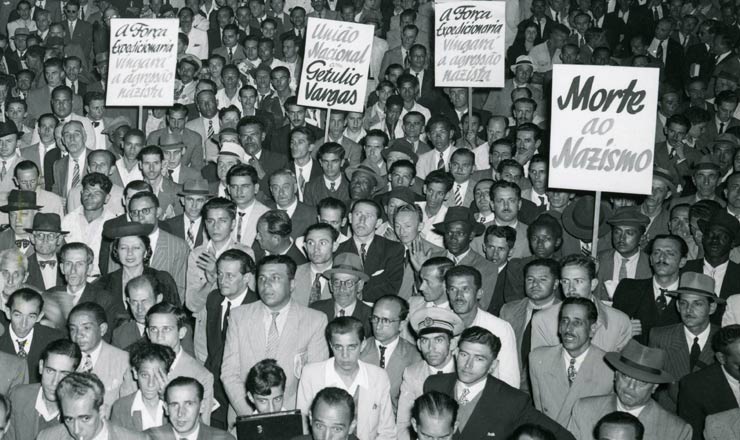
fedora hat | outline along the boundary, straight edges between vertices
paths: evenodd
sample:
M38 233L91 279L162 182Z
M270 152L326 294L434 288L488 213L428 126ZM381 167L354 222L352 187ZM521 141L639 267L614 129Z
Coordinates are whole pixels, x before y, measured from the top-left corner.
M451 337L458 336L464 329L464 325L461 318L455 313L452 310L440 307L425 307L411 314L409 321L415 333L420 336L428 333L443 332L450 334Z
M570 235L583 241L590 241L592 238L594 209L595 197L588 195L579 198L569 204L564 210L562 216L563 227ZM598 231L598 236L602 237L610 232L610 228L607 223L607 219L611 216L611 210L605 202L601 202Z
M442 233L446 233L446 228L449 223L461 221L466 222L471 226L473 233L477 236L482 234L485 230L485 226L479 222L475 220L473 211L466 207L462 206L452 206L454 207L449 207L442 222L434 224L433 227Z
M181 149L186 147L182 140L181 136L167 132L164 136L160 137L158 142L158 146L164 151L169 150L174 150Z
M34 217L32 227L23 229L27 232L31 233L35 231L44 232L53 232L61 234L67 234L70 232L61 230L61 219L59 215L55 213L43 213L39 212Z
M532 60L530 56L526 55L522 55L518 56L515 63L511 65L510 69L512 73L516 73L516 71L517 67L522 66L527 66L531 68L529 69L534 69L533 61Z
M0 207L0 212L8 213L12 211L27 210L37 210L43 207L38 205L37 204L35 191L11 190L8 196L7 203Z
M105 124L105 127L102 132L104 134L108 134L113 132L120 127L125 126L131 127L132 125L131 121L127 117L123 116L117 116L109 122Z
M121 225L109 224L103 229L103 235L109 239L113 239L131 236L147 236L154 230L154 225L135 222L128 222Z
M354 175L358 173L368 176L373 179L374 185L371 194L374 194L381 190L385 183L385 182L377 172L372 168L364 164L359 165L347 167L345 174L350 181Z
M334 258L332 268L323 272L323 276L328 279L333 274L340 273L352 275L357 277L361 280L365 282L369 281L369 277L363 270L363 265L360 256L353 253L341 253Z
M720 171L720 166L715 162L713 160L710 155L706 155L701 158L699 162L697 162L694 168L694 172L701 170L709 170Z
M647 227L650 223L650 218L642 213L639 207L635 206L627 206L615 210L612 216L607 221L608 225L614 226L621 225L626 226Z
M658 384L674 382L674 379L671 374L664 370L665 360L665 353L662 349L647 347L631 339L624 348L619 352L609 352L603 357L613 368L628 376L649 383Z
M418 156L412 149L408 144L402 143L397 142L388 148L384 149L381 153L382 157L387 161L388 157L391 153L399 153L408 156L410 161L415 164L418 162Z
M698 295L706 297L711 301L718 303L723 303L726 301L719 297L714 293L715 283L714 279L707 275L693 272L686 272L680 277L679 288L674 291L669 291L666 295L673 297L679 297L681 293Z
M220 149L217 156L230 156L238 158L240 162L244 163L246 160L246 154L244 149L236 142L228 141L221 143Z
M194 195L198 195L213 196L213 195L209 188L208 181L204 179L191 179L184 182L182 190L177 194L180 196Z
M17 137L21 137L23 134L23 132L19 131L15 123L9 119L3 122L0 122L0 138L11 135L15 134Z
M719 210L714 212L708 220L701 219L697 221L700 230L705 234L711 226L719 226L727 230L730 235L732 236L733 244L737 244L739 238L740 240L740 223L735 216L731 215L725 210Z
M677 189L676 179L674 175L669 171L665 169L656 166L653 170L653 178L658 178L662 180L667 184L674 196Z

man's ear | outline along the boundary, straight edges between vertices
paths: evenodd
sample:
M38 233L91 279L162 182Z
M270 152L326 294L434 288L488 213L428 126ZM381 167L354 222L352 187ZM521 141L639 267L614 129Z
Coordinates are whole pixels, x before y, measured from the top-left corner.
M494 373L496 370L499 364L499 360L498 359L494 359L492 363L488 373L491 375L494 375Z
M100 331L101 337L106 335L105 334L107 333L108 329L108 324L106 323L101 323L100 326Z

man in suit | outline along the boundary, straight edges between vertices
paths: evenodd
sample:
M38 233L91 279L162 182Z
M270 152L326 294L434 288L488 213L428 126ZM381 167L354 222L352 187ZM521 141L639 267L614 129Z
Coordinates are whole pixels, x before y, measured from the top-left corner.
M704 143L709 144L713 142L722 134L726 133L728 129L735 127L740 126L740 120L733 116L738 105L738 97L730 90L725 90L716 94L714 105L714 116L706 125L706 130L700 138ZM730 74L726 72L718 74L720 79L724 76L731 75L731 82L737 83L737 73Z
M663 350L646 347L634 341L630 341L620 352L608 352L604 358L615 370L614 393L598 396L581 398L574 406L568 428L578 440L592 440L594 428L601 417L618 409L639 414L638 418L645 427L644 440L656 440L666 438L688 440L692 439L692 427L682 419L664 409L651 397L660 384L669 383L674 379L664 368L665 362L665 354Z
M185 240L191 250L196 247L201 246L206 238L205 225L202 215L202 209L209 198L213 196L210 192L208 183L205 179L199 178L184 181L182 190L178 194L180 203L183 207L183 214L171 218L164 221L173 235L181 239Z
M305 127L297 127L291 131L290 138L290 146L291 158L289 169L294 171L297 179L298 200L301 202L306 202L307 188L309 183L322 177L322 169L318 160L314 159L315 151L317 147L317 141L313 131ZM311 194L308 200L320 200ZM316 202L308 203L314 207Z
M439 374L455 372L455 363L452 355L454 346L452 340L460 335L463 329L462 320L451 310L438 307L431 307L418 310L410 315L410 324L418 338L417 344L422 356L421 360L407 367L403 372L398 403L396 424L399 440L408 440L410 436L410 428L412 424L412 413L415 402L424 392L424 383L429 376Z
M270 209L257 198L261 187L257 170L250 165L238 164L229 169L225 178L228 189L228 195L236 205L234 216L236 221L232 226L231 235L234 241L247 247L253 247L257 233L257 220Z
M237 415L248 415L252 412L247 403L243 384L247 373L252 366L264 358L274 358L283 369L288 372L285 391L286 409L292 409L297 389L297 383L304 365L328 359L328 350L323 333L327 320L323 313L299 305L290 298L296 287L294 280L296 265L288 256L272 255L264 258L258 266L257 290L261 301L237 308L231 313L225 343L221 377L230 403Z
M306 263L307 261L303 252L296 245L291 236L292 226L292 222L286 211L275 209L265 212L257 221L257 236L254 248L254 252L257 260L261 259L266 255L284 255L289 257L298 265Z
M583 397L605 394L612 390L614 378L613 371L602 361L606 352L591 344L591 339L595 333L598 314L595 304L586 298L570 297L564 300L560 308L558 331L562 341L561 345L549 347L540 347L530 353L529 366L533 400L536 408L552 418L562 426L567 426L573 406Z
M680 271L686 263L686 255L688 250L684 240L675 235L658 235L651 240L647 249L654 274L651 278L637 279L626 278L620 281L616 288L612 297L614 308L621 311L630 317L633 329L633 338L644 345L647 344L652 328L678 324L680 320L676 303L667 293L678 289Z
M86 149L86 142L87 136L83 124L74 120L64 124L62 131L63 141L68 155L55 162L53 166L53 185L52 192L63 198L68 197L71 188L81 184L82 178L86 175L87 167L85 167L87 156L92 150Z
M361 359L361 353L366 346L372 343L372 339L365 339L363 324L357 319L349 316L337 317L329 323L326 329L327 340L334 354L332 359L306 365L303 370L298 388L296 408L304 414L308 414L312 402L317 393L327 387L341 388L355 396L357 408L357 434L360 439L396 439L396 434L393 409L391 404L392 388L389 378L383 368ZM351 379L352 385L345 385Z
M740 408L735 408L707 416L705 425L704 436L706 440L721 440L740 436Z
M678 414L681 418L689 422L694 432L693 440L701 440L705 422L708 416L732 409L737 409L740 403L729 381L737 382L740 378L740 374L731 360L740 358L740 325L729 325L718 330L712 338L712 346L718 362L696 372L687 375L679 381ZM706 393L710 388L713 393Z
M436 391L444 393L458 401L458 431L461 438L475 438L496 437L507 438L522 424L535 423L553 432L557 439L573 439L573 436L551 419L536 410L529 402L529 397L524 393L514 389L490 375L497 366L497 356L502 343L494 334L483 328L474 325L463 331L460 337L456 359L457 369L455 373L429 375L424 385L424 392ZM475 361L476 367L472 367Z
M640 211L651 219L651 222L647 229L647 238L654 237L661 234L669 234L668 224L670 220L670 212L668 208L670 198L676 194L677 187L676 182L678 178L676 172L656 166L655 165L653 172L651 195L648 195L640 206ZM667 149L656 150L656 156L660 155L659 151L663 151L667 156Z
M38 366L42 352L49 343L63 336L49 327L39 324L42 318L43 300L42 295L30 288L21 288L12 293L8 299L7 304L9 311L9 323L0 339L0 350L6 353L17 356L21 359L25 359L28 365L29 383L39 383L41 376Z
M0 207L0 212L5 213L10 226L0 233L0 248L5 249L16 249L25 256L29 256L35 252L26 229L32 226L33 218L41 207L37 203L35 191L12 190L6 194L7 200L5 204ZM23 272L27 272L26 267Z
M484 236L483 253L487 260L491 261L495 266L498 274L496 280L491 301L487 311L495 316L499 316L502 307L506 301L506 295L511 290L505 286L511 285L508 281L509 271L509 262L515 243L517 233L512 227L506 226L499 226L492 224L487 227Z
M676 298L677 306L681 319L681 323L662 327L653 328L649 335L650 346L663 349L667 356L666 370L678 381L688 374L701 369L713 363L715 357L711 345L711 339L720 327L710 324L710 315L716 311L718 302L723 302L722 298L717 298L714 293L714 281L711 277L701 274L687 272L681 276L680 288L668 294ZM667 393L660 394L662 404L667 408L675 412L678 395L677 382L668 386Z
M68 327L71 340L77 344L82 352L82 360L77 371L85 373L94 373L105 385L104 391L106 396L103 415L110 417L110 408L117 399L134 391L135 385L131 384L128 353L113 346L104 341L103 337L108 331L108 325L105 311L100 305L90 302L84 302L75 306L69 314Z
M194 129L187 120L188 108L176 102L173 106L168 108L166 114L166 127L156 130L148 135L146 141L146 145L159 145L159 139L167 133L178 135L187 148L181 160L182 164L189 166L197 170L202 169L206 162L206 157L204 153L206 144L209 140L205 132L201 133ZM217 114L217 106L215 102L215 95L213 95L213 111ZM214 130L214 134L218 132L217 126Z
M216 91L205 89L197 93L195 103L198 113L195 118L187 121L183 120L184 127L182 130L183 139L190 138L191 142L185 142L189 150L195 146L190 144L195 137L194 135L198 135L199 157L192 159L192 162L184 161L185 164L190 166L197 170L201 169L211 161L216 161L218 150L215 145L210 141L212 136L219 133L221 129L220 120L218 114L218 102L216 96ZM179 123L179 112L171 117L177 117ZM169 111L168 113L168 125L170 125ZM184 158L187 159L187 151ZM172 132L178 132L173 129Z
M143 180L151 186L158 202L156 218L167 219L183 213L183 208L177 199L177 195L182 188L182 186L174 182L169 176L165 177L166 171L166 164L164 160L164 154L159 146L150 145L143 148L138 154L139 166L142 172Z
M92 24L80 19L79 15L80 7L79 3L73 1L72 5L68 4L64 7L65 19L62 23L65 33L65 44L79 44L82 48L85 54L92 52Z
M112 333L111 343L116 347L125 350L138 342L146 339L146 314L151 307L163 300L163 295L155 288L156 284L156 280L150 276L145 274L129 280L125 287L126 300L132 319L124 322L114 329Z
M205 362L205 366L214 376L214 397L219 404L219 408L211 413L211 425L223 429L228 428L227 418L228 408L228 400L223 384L220 379L224 345L228 326L228 319L232 310L243 305L255 302L259 300L256 294L250 287L255 282L256 265L249 255L239 249L226 250L217 260L217 271L223 275L218 277L218 289L211 292L206 301L206 335L208 351L208 356Z
M339 245L339 231L327 223L320 222L309 226L304 237L303 244L309 262L297 266L296 277L296 284L303 286L311 286L296 292L293 298L299 304L326 312L329 320L334 319L336 298L333 298L330 277L323 274L326 270L331 269L333 262L333 254ZM359 281L350 288L344 284L342 292L362 292L363 282ZM366 324L366 333L370 334L369 312L366 316L356 316ZM361 313L366 305L359 300L360 310L356 309L352 313ZM350 306L349 298L345 298L346 307ZM318 308L319 304L323 308Z
M315 209L303 203L298 200L298 185L297 178L292 169L277 170L269 176L269 188L272 198L275 202L275 208L287 212L292 224L291 238L295 239L304 235L306 230L311 224L315 223L316 214Z
M404 369L410 365L420 360L419 353L414 345L400 337L402 328L406 325L409 311L407 301L395 295L387 295L377 300L374 305L371 318L373 337L368 338L360 357L362 361L379 366L387 372L390 379L390 394L394 415L398 404L401 381Z
M175 359L175 353L171 348L163 345L145 342L131 346L131 370L138 389L133 393L118 399L112 406L110 421L128 429L139 432L150 428L163 425L166 421L164 417L165 406L161 398L161 394L166 384L166 377Z
M184 310L167 302L161 302L151 307L147 314L146 321L147 325L146 329L149 340L154 343L170 347L175 352L175 359L167 376L167 382L171 382L180 376L193 378L199 382L205 391L201 395L200 399L203 404L199 409L204 423L209 424L213 406L214 390L214 382L213 375L204 367L202 363L183 350L182 341L187 332L186 322L187 316Z
M609 306L594 296L594 292L598 284L595 265L592 259L581 254L573 254L566 257L561 261L560 284L564 297L571 297L576 296L588 299L595 303L598 313L597 328L592 341L594 345L604 350L618 350L625 346L632 336L632 329L629 317L623 313ZM557 332L557 327L560 305L553 305L532 317L532 349L542 346L553 346L559 343Z
M423 180L430 172L440 169L449 170L449 166L452 154L456 149L453 138L454 128L447 118L440 116L435 116L428 121L427 126L427 135L434 149L419 156L419 160L416 165L417 169L417 176Z
M318 145L322 145L328 142L334 142L339 144L345 149L345 158L350 166L355 166L360 164L363 156L363 147L345 135L347 114L342 111L332 111L328 122L329 126L328 131L328 136L322 139Z
M289 143L292 130L298 127L305 127L314 132L314 136L318 139L323 137L323 131L316 126L308 123L306 119L307 113L307 107L298 104L296 96L291 96L284 100L282 108L278 105L281 101L275 96L262 98L260 108L273 114L277 130L271 134L271 144L264 147L273 152L286 156L290 155ZM283 122L283 111L288 123Z
M86 132L89 136L93 135L92 127L87 119L82 116L83 108L83 102L80 96L73 93L71 89L64 84L64 73L62 60L58 58L51 58L44 62L42 77L46 82L37 88L30 89L26 97L26 101L28 104L28 118L35 119L46 113L52 112L59 118L66 122L70 119L81 120L85 119L87 123L85 124ZM62 97L64 101L63 106L61 101L54 106L55 91L59 93L63 90L68 93ZM94 148L94 136L88 140L91 144L90 147Z
M142 433L126 429L106 420L104 397L106 393L106 388L102 380L96 374L77 372L68 375L60 381L57 387L57 393L60 411L67 420L72 419L73 423L57 424L40 432L37 438L41 440L76 440L86 438L91 439L101 436L105 438L120 440L145 440L149 437ZM69 4L77 0L70 0ZM125 367L129 366L126 360Z
M448 206L461 206L468 207L473 202L475 181L471 178L474 169L475 161L475 155L470 149L457 149L452 154L450 160L450 171L455 181L452 194L447 201Z
M197 379L190 377L176 377L167 386L164 391L165 407L169 424L148 429L145 433L153 440L172 440L190 438L197 440L235 440L232 435L223 430L212 427L198 415L206 411L205 407L208 402L204 399L204 387Z
M60 284L44 293L44 317L59 330L66 330L68 318L73 308L79 303L94 302L101 306L104 310L106 316L116 317L126 312L117 307L117 303L110 292L97 288L86 281L93 272L93 252L87 245L77 242L64 244L59 252L61 271L67 284ZM106 332L106 339L110 338L110 334Z
M650 222L649 218L640 212L639 207L623 207L615 212L607 221L611 228L611 241L614 249L602 251L598 253L599 265L599 272L598 277L601 289L606 289L604 293L611 297L610 293L622 279L642 279L651 277L649 256L641 251L640 244Z
M81 359L81 351L77 345L66 339L59 339L44 347L40 360L39 365L34 367L41 373L41 383L37 383L18 386L11 391L9 398L14 409L11 413L10 426L6 434L8 438L20 440L35 440L40 431L60 424L59 414L60 410L56 393L57 386L64 377L77 369Z
M729 254L740 233L740 224L737 219L726 211L720 210L712 215L709 220L700 222L703 234L702 239L702 246L704 250L704 259L689 260L684 267L682 272L696 272L706 274L714 279L714 293L720 298L725 300L740 289L740 266L729 259ZM711 321L716 324L721 324L725 307L723 303L717 305L717 311L711 316ZM728 180L728 188L740 179L740 174Z
M385 73L390 65L394 64L398 64L404 67L407 66L410 48L416 43L419 32L419 28L415 25L405 25L400 33L400 45L393 47L384 54L381 63L380 72Z
M242 40L241 35L242 33L236 24L231 23L227 25L220 31L221 33L223 45L209 46L214 48L211 53L224 57L226 64L237 64L248 57L245 48L238 42ZM216 28L214 31L219 32ZM210 36L211 30L210 29L209 34Z
M165 168L169 178L175 183L182 185L187 181L197 179L201 177L200 171L182 164L182 159L188 148L177 135L167 133L159 138L159 146L163 153L165 158Z
M527 225L519 219L522 205L521 190L518 184L503 179L495 182L490 189L490 202L494 213L495 225L500 226L509 226L516 231L516 238L511 253L510 258L521 258L530 256L531 254L527 232ZM474 249L482 249L483 243L482 237L474 240L472 245Z
M665 135L665 141L656 143L655 148L655 160L656 168L661 168L670 171L674 178L683 179L690 178L693 173L695 165L701 160L701 153L696 149L685 146L684 141L691 126L690 120L681 114L675 114L667 118L663 132Z
M266 137L265 126L261 119L254 117L245 117L240 120L237 129L239 136L239 140L247 155L247 163L255 168L258 175L260 186L266 194L266 188L269 188L269 177L276 171L288 166L288 161L287 156L277 152L263 148L263 143ZM276 134L271 136L274 140L277 136Z

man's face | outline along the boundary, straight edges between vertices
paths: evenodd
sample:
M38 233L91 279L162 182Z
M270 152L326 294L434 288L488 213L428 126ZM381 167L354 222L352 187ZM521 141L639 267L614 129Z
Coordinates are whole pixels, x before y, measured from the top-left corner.
M51 101L53 113L60 118L66 118L72 111L72 98L71 94L64 91L55 93Z
M152 289L147 286L139 286L135 288L129 288L127 301L134 320L138 323L144 325L146 322L146 315L150 308L158 302L157 297Z
M223 242L231 235L234 225L234 220L230 217L225 209L209 209L205 216L204 220L207 233L212 240L218 242Z
M39 369L41 376L41 387L43 391L44 397L47 401L53 402L57 402L56 391L58 383L69 374L75 371L74 359L65 355L54 353L49 353L46 361L40 360Z
M494 170L498 168L499 163L503 160L512 158L512 148L505 144L498 144L493 146L493 150L491 152L489 156L489 162ZM488 134L490 142L492 136L496 136L498 133L492 133L490 130Z
M208 93L200 93L197 98L197 106L202 116L209 119L214 117L218 112L218 107L214 93ZM183 114L181 127L180 118L177 118L177 121L169 121L175 117L168 116L168 121L173 129L175 129L172 125L173 122L177 123L177 130L182 129L186 118L185 118ZM175 115L180 116L180 113Z
M373 235L376 229L379 225L378 213L374 206L366 203L358 203L349 215L349 220L354 234L360 237L367 237Z
M168 112L166 117L167 125L171 130L177 132L181 132L184 128L187 121L186 112L171 111Z
M494 263L497 267L501 267L506 264L511 253L511 250L505 238L492 235L489 235L483 247L486 259Z
M468 181L474 169L474 158L472 155L462 154L453 154L450 161L450 171L456 183L463 183Z
M372 327L374 338L382 344L391 342L397 338L400 334L403 321L400 318L400 306L395 302L386 300L377 302L373 308L372 317ZM387 325L383 323L383 318L389 321Z
M284 387L276 386L270 388L270 393L265 395L259 395L248 392L248 396L251 400L257 410L261 414L266 414L281 411L283 407L284 395Z
M162 160L158 154L147 154L143 155L140 161L140 168L144 178L150 181L154 181L162 176L163 164Z
M290 80L289 75L286 71L282 70L275 70L271 75L271 82L276 91L281 92L285 91L289 89Z
M712 157L720 167L722 170L726 170L730 168L733 164L733 160L735 152L735 147L731 144L724 142L720 142L722 143L715 144L712 150Z
M7 159L15 156L16 152L16 147L18 139L16 134L11 134L1 137L0 138L0 158Z
M444 201L448 191L446 187L443 183L433 183L429 184L426 184L424 188L425 199L428 207L432 209L437 209L441 206Z
M329 131L335 138L341 135L345 127L345 117L342 113L336 114L331 114L329 121Z
M17 127L21 127L26 116L26 112L25 107L22 103L12 103L7 106L6 116L15 123Z
M664 277L677 274L679 270L686 262L686 258L681 256L681 249L676 240L670 239L657 239L653 244L652 251L650 255L650 259L653 270L656 275Z
M540 140L536 140L534 132L530 131L518 131L516 135L517 157L517 161L523 164L527 163L536 152L540 145Z
M40 321L42 317L42 313L40 303L34 300L28 301L19 298L14 300L12 307L10 309L10 325L15 335L21 338L25 338L31 331L34 327L34 325Z
M533 73L533 68L528 65L521 65L516 67L515 74L515 78L518 84L527 84L531 78Z
M424 117L421 115L413 115L409 116L404 117L403 129L404 133L407 137L412 139L416 139L420 136L424 129Z
M561 268L561 277L560 282L563 292L566 297L573 297L590 298L592 290L594 289L593 282L590 278L586 268L576 265L569 265Z
M165 407L169 420L177 434L190 434L195 428L199 421L202 402L198 397L197 391L195 387L190 385L171 387L167 392Z
M138 155L141 150L145 145L145 140L141 136L135 135L130 135L125 138L123 145L123 151L124 157L130 161L135 161Z
M559 247L562 240L556 236L551 227L541 226L535 226L529 234L530 247L533 254L539 258L550 258Z
M207 200L207 197L202 195L187 195L181 198L185 213L190 219L198 219L201 215L201 210Z
M717 106L716 105L717 113L717 117L720 121L724 122L728 122L732 116L737 106L737 102L724 102Z
M482 293L481 289L476 287L472 276L457 276L450 279L446 282L446 289L449 301L452 308L458 315L461 315L469 313L479 306L477 302L480 298Z
M421 70L425 67L426 61L426 50L422 48L417 48L409 52L409 61L410 67L417 71Z
M25 4L18 4L16 8L16 10L18 14L22 20L28 20L30 15L30 7L29 5L24 3Z
M393 217L394 221L393 228L401 243L408 244L412 242L418 237L420 230L421 223L420 222L418 216L415 212L401 212L395 214Z
M79 155L85 148L86 136L82 124L76 123L66 123L62 131L64 144L68 152L74 157L79 157Z
M514 189L510 188L500 188L494 191L492 202L493 210L497 218L504 222L513 222L517 218L519 209L521 202Z
M228 188L229 190L229 194L233 201L239 206L245 206L252 202L259 189L259 185L252 182L251 178L248 176L232 176L229 182Z
M405 49L409 49L416 41L417 35L417 31L412 29L403 29L401 37L401 44Z
M665 133L667 141L671 146L678 147L684 139L688 132L688 128L682 125L674 123L672 123L667 127L665 129Z
M33 219L37 211L33 210L17 210L15 211L10 211L8 214L10 224L14 231L20 232L24 230L32 227Z
M642 235L640 228L638 226L630 225L614 225L611 230L612 242L615 249L622 257L630 257L638 252Z
M430 366L438 368L443 366L449 358L451 349L451 342L449 334L441 333L428 333L419 337L417 344L423 358Z
M37 253L41 255L49 255L56 254L56 252L63 242L61 238L61 234L53 232L34 231L30 238Z
M704 330L709 323L710 315L716 311L717 306L715 302L709 300L706 296L686 293L681 293L677 303L677 307L683 324L688 328L695 330Z
M487 376L495 367L494 362L496 361L494 354L488 346L483 344L466 341L460 344L456 357L457 372L458 380L465 384L472 384Z
M446 294L446 288L444 278L440 276L440 273L437 266L430 266L428 267L423 267L420 272L421 283L419 287L419 290L427 302L432 302L436 301Z
M333 253L335 249L335 242L330 231L323 229L317 229L309 232L305 238L305 245L307 256L311 262L317 265L321 265L331 261Z
M474 190L474 200L476 205L481 213L490 213L490 189L493 184L493 181L484 181L475 185Z
M57 66L48 66L44 68L44 73L47 84L51 87L55 87L61 85L65 78L64 74L65 72Z
M290 279L287 266L284 264L268 264L262 266L259 270L257 283L259 296L264 304L271 308L278 309L285 305L289 300L294 288L294 281Z
M651 195L647 197L645 203L651 204L655 206L662 205L669 195L670 189L667 184L663 179L659 178L653 178L652 189Z
M728 353L721 352L717 353L717 358L729 375L736 380L740 380L740 341L736 339L733 343L729 344L727 349Z
M339 232L341 232L340 229L346 225L346 221L341 210L332 208L324 208L320 210L318 217L319 222L326 223L333 227L333 228Z
M270 180L270 191L273 198L280 207L289 207L297 198L297 184L295 178L290 175L275 175Z
M664 40L669 37L672 30L672 26L670 22L662 21L657 24L655 31L655 37L660 40Z
M141 392L144 399L149 400L159 399L164 391L165 383L162 379L166 379L167 373L165 363L158 360L144 360L138 369L134 369L134 377Z
M269 42L262 42L258 44L258 50L259 58L264 61L271 60L273 57L273 52L274 50L273 43ZM266 26L262 26L263 33L269 33L271 28L274 33L274 29L270 26L264 25ZM271 37L265 36L266 39Z
M386 103L386 111L385 120L387 124L392 125L396 124L400 117L403 107L400 105L390 104Z
M450 144L451 138L452 140L453 131L447 128L446 124L442 123L437 123L429 128L429 139L433 145L437 150L442 151L446 149Z
M65 279L70 287L77 288L84 285L86 283L86 279L91 269L91 263L88 259L87 253L83 250L67 250L62 257L61 271L65 277Z
M306 16L305 12L299 9L295 9L291 11L290 18L295 27L302 29L305 24Z
M217 158L217 176L221 182L225 182L227 175L228 171L234 166L240 162L237 157L224 155L219 155ZM231 196L233 201L233 195L230 193L229 195Z
M415 179L414 170L406 167L398 166L389 174L390 184L391 182L391 188L406 187L410 187ZM401 160L401 158L392 158L391 156L398 153L390 153L388 157L387 163L392 163L398 160ZM408 159L407 157L403 157L403 159Z
M321 166L324 174L326 177L332 180L336 179L341 173L341 166L343 161L338 154L332 153L327 153L322 156L319 160Z
M629 409L639 407L644 405L650 400L653 393L658 385L645 382L631 377L619 371L615 371L615 390L619 400L623 405Z
M95 401L93 393L89 391L82 396L75 396L66 398L61 400L61 413L63 416L63 421L70 435L76 440L90 439L94 438L103 427L103 418L101 414L102 407L97 409L94 407ZM71 7L68 4L67 8Z
M545 266L538 266L534 265L529 267L525 274L525 294L531 301L537 304L543 304L552 298L558 285L558 279L554 276L549 268Z
M374 163L378 163L382 161L382 151L385 147L383 138L379 136L370 136L366 137L364 149L366 158Z
M69 60L64 63L64 73L67 79L71 81L77 80L80 72L81 68L80 62L73 60ZM104 103L100 103L101 105Z
M468 103L467 102L467 89L463 88L451 88L447 93L454 108L458 109L461 108L467 108Z
M26 281L27 274L20 261L8 258L0 266L0 273L5 281L5 288L4 290L8 295L16 290Z
M548 173L547 164L544 162L537 162L535 163L531 163L529 167L529 178L531 182L534 189L540 193L544 193L547 187L547 179Z
M167 346L173 349L177 353L179 350L181 337L184 336L185 329L178 329L177 324L177 317L172 313L159 313L150 315L146 329L149 340L153 343Z
M675 93L665 93L660 99L660 110L663 115L669 117L676 113L678 109L680 102L679 96Z
M710 258L723 260L727 258L733 246L733 238L729 231L723 227L718 225L710 225L702 239L703 248L706 256Z
M83 188L81 196L81 202L84 209L86 211L92 212L100 209L109 201L109 195L98 185L88 185Z
M282 46L284 58L289 59L293 59L297 54L298 48L294 40L290 39L282 41Z
M472 227L465 221L450 222L446 226L446 230L443 237L445 248L454 255L461 255L469 249L471 240L473 239Z
M89 353L97 348L107 330L107 323L98 323L92 313L84 312L78 312L71 315L68 320L70 339L79 346L83 353Z
M591 321L588 316L587 308L583 305L569 304L561 308L558 329L559 334L564 348L572 355L580 355L587 349L596 330L596 323Z
M262 150L262 142L264 141L265 135L258 124L247 124L240 127L238 132L239 134L239 141L242 146L249 155L254 156Z
M248 273L242 273L241 262L233 260L223 260L217 263L217 279L219 290L222 296L229 298L235 298L247 290L252 274Z
M363 346L362 342L356 332L351 332L340 334L331 334L330 345L334 354L334 362L339 369L345 371L352 371L357 368L360 355Z
M717 186L719 178L719 173L715 170L697 170L694 175L694 182L697 188L697 193L704 197L709 197L713 196Z
M355 424L353 419L354 415L350 413L347 407L339 404L331 405L321 400L310 414L311 428L312 437L315 439L330 440L346 440L354 429Z

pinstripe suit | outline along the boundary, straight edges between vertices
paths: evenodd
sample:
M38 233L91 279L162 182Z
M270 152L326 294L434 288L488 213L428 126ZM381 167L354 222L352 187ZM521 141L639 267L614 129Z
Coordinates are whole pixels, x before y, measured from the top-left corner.
M190 248L184 240L160 229L159 236L151 258L150 266L155 269L167 272L172 276L176 283L181 303L185 302L186 280L186 264L190 252Z
M564 351L563 346L541 347L531 352L529 359L529 368L532 387L532 394L535 407L564 427L568 425L573 407L580 398L608 393L612 390L614 378L613 370L607 366L603 359L605 352L597 347L591 345L587 354L577 373L574 382L569 386L564 359Z
M415 345L399 337L398 344L388 360L386 358L386 363L385 370L389 377L391 386L391 398L394 414L397 410L402 378L404 370L409 366L422 359ZM374 337L369 337L367 341L366 345L360 356L360 360L378 366L380 361L380 354Z
M65 199L68 197L68 187L67 183L68 175L68 171L70 156L68 155L56 161L53 165L53 183L52 192ZM80 181L87 173L87 166L80 166ZM87 161L87 158L93 150L87 149L85 153Z

